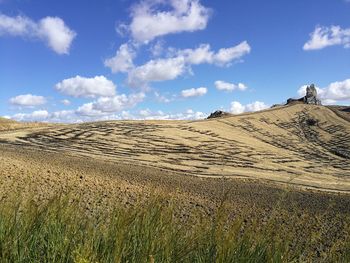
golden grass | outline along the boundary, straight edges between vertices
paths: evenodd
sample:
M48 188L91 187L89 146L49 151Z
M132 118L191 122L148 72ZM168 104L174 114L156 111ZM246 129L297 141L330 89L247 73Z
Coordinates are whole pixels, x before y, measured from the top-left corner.
M350 191L350 159L345 156L350 154L350 123L325 106L299 105L276 108L260 112L209 120L193 121L115 121L68 125L53 125L37 128L24 128L0 133L0 140L5 142L53 152L68 152L72 155L90 157L96 159L154 167L200 177L211 177L252 178L296 185L303 187L331 191ZM308 120L315 120L317 125L310 125Z

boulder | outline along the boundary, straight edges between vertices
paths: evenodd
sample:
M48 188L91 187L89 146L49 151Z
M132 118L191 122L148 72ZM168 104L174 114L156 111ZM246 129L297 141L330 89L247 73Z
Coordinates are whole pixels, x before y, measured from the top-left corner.
M311 84L311 85L307 87L306 92L306 94L303 99L304 103L306 104L321 105L321 101L317 98L317 91L314 85L315 84Z
M231 115L230 113L219 110L216 111L210 114L207 118L207 119L218 118Z
M294 103L301 103L315 105L321 105L321 101L318 99L317 95L317 91L314 84L309 85L311 86L307 86L306 91L306 95L303 97L299 99L295 99L291 98L288 99L286 105L288 105Z

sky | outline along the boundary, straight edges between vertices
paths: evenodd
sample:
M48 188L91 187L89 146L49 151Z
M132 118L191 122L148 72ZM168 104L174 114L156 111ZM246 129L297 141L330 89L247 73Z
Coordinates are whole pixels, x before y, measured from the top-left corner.
M222 110L238 114L245 112L262 110L274 104L284 103L290 97L297 98L305 95L305 86L314 82L323 104L350 105L350 0L219 0L215 1L203 0L59 0L0 0L0 116L20 121L66 122L70 123L101 120L138 119L202 119L215 110Z

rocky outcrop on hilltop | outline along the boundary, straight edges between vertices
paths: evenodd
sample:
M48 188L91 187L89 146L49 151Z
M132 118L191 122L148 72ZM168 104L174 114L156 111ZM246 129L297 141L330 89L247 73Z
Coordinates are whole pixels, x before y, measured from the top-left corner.
M299 103L297 102L301 103L313 105L321 105L321 101L317 96L317 91L314 84L309 85L311 86L307 86L306 91L306 95L303 97L299 99L295 99L291 98L288 99L286 104Z
M207 118L208 119L218 118L231 115L230 113L224 111L218 110L210 114Z

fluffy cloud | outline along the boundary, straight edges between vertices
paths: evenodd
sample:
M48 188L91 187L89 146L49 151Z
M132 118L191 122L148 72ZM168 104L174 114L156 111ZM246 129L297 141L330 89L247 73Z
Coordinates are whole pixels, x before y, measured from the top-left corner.
M97 109L95 109L95 104L94 102L90 102L90 103L83 104L83 105L79 107L76 111L77 115L93 117L96 117L101 116L107 114Z
M76 112L77 114L85 116L98 116L105 115L110 113L119 112L126 109L132 108L144 100L146 94L142 93L135 93L137 94L132 94L128 96L124 94L119 95L112 97L102 97L93 102L87 103L78 108Z
M12 17L0 14L0 35L7 35L30 38L39 39L43 41L54 51L59 54L68 54L72 42L76 36L76 33L68 27L67 27L62 19L58 17L46 17L36 22L25 16L20 16Z
M251 112L260 111L268 108L270 107L263 102L257 101L254 102L249 104L248 103L245 107L245 111L247 112Z
M19 113L12 116L10 118L19 121L34 121L57 122L66 122L73 123L77 122L94 121L102 120L125 119L130 119L134 118L129 114L126 114L125 109L129 109L135 107L139 103L143 101L145 97L145 93L137 93L128 95L123 94L111 97L100 97L95 101L88 103L86 103L79 107L75 110L68 110L58 111L50 113L45 110L41 110L30 113Z
M207 116L207 114L199 111L194 111L191 109L186 110L188 111L177 113L166 113L162 111L152 111L148 109L144 110L140 110L138 114L129 114L128 117L129 119L140 120L196 120L205 119Z
M230 109L231 113L236 114L240 114L244 112L245 110L245 106L243 106L240 102L236 101L232 101L234 102L231 102L231 107Z
M88 78L82 77L78 75L78 76L72 78L66 79L56 84L55 87L58 91L67 95L75 97L87 97L106 96L104 97L114 96L116 91L116 85L111 81L107 79L103 76L96 76L93 78Z
M238 45L230 48L223 48L218 51L214 56L214 61L216 64L223 65L229 65L233 62L232 61L240 59L243 55L249 54L251 50L251 48L248 43L245 41Z
M196 65L204 63L212 63L213 61L214 53L215 52L211 51L211 48L209 44L201 44L198 48L192 49L188 49L180 50L177 52L179 56L183 56L186 60L187 63L191 64Z
M68 54L72 42L76 35L76 33L67 27L62 19L57 17L47 17L39 21L39 34L41 38L45 39L51 49L52 48L57 54Z
M241 103L237 101L233 101L231 104L231 113L236 114L240 114L244 112L251 112L260 111L268 108L269 106L264 103L265 102L256 101L252 103L246 105L242 105Z
M207 92L207 88L205 87L202 87L198 88L194 88L183 90L181 92L181 96L185 98L192 97L197 97L205 95Z
M132 87L145 87L150 82L156 82L175 79L187 72L191 72L191 65L196 65L205 63L223 66L230 66L235 60L239 60L243 56L249 53L251 49L247 42L245 41L235 46L221 49L216 53L210 49L210 45L204 43L195 49L171 50L167 58L151 60L145 64L131 69L128 73L128 84Z
M247 89L247 86L245 84L241 83L235 84L219 80L214 82L215 86L218 90L231 91L238 90L243 91Z
M303 49L306 50L315 50L322 49L329 46L339 45L343 45L346 48L350 48L350 28L346 29L343 29L339 26L335 26L327 27L317 26L314 31L310 35L310 40L304 44Z
M210 10L202 5L199 0L171 0L167 1L153 0L143 0L132 8L131 17L132 20L130 25L121 25L122 28L126 28L131 34L134 40L143 43L147 43L157 37L182 32L191 32L205 29L210 15ZM165 10L159 10L164 6Z
M129 72L128 77L128 84L132 87L142 87L146 85L150 82L156 82L168 80L172 80L176 78L184 73L186 69L186 65L185 61L183 57L174 57L176 58L163 59L151 60L145 64L141 66L135 68Z
M49 117L49 113L45 110L39 110L31 113L19 113L12 116L12 119L19 121L44 121Z
M113 113L100 115L82 115L75 111L74 110L58 111L50 113L44 110L39 111L35 111L31 113L19 113L12 116L7 116L8 118L13 119L19 121L26 121L30 122L35 121L47 122L64 123L78 123L92 121L115 120L197 120L206 118L208 114L198 111L194 111L190 109L184 112L174 113L166 113L162 111L152 111L147 109L134 113L124 110L117 114Z
M347 80L335 82L331 83L327 88L325 88L323 93L322 96L323 97L327 99L330 99L338 101L341 100L350 100L350 79L347 79Z
M212 51L209 44L201 44L198 48L194 49L186 49L177 51L178 56L182 56L188 64L195 65L206 63L210 64L214 64L222 66L229 66L233 61L241 59L245 55L250 53L251 48L247 42L244 41L237 45L227 48L221 48L216 52Z
M86 119L79 117L81 116L76 115L74 110L68 110L58 111L50 113L48 111L44 110L40 110L30 113L19 113L12 116L10 118L19 121L33 122L34 121L44 122L65 123L73 123L85 121L90 121L94 119L84 118Z
M125 44L121 45L115 56L111 58L105 60L104 63L105 66L110 68L113 73L116 73L121 72L125 73L132 69L134 67L133 60L135 57L135 52L128 44Z
M38 96L30 94L25 94L27 95L21 95L14 97L9 100L11 104L18 106L29 107L37 106L42 105L46 103L46 99L42 96Z
M345 79L347 80L334 82L328 85L327 87L323 88L316 87L318 95L321 99L323 103L328 104L334 104L338 102L339 101L350 101L350 79ZM306 93L306 89L307 85L303 85L298 91L299 96L305 96Z

